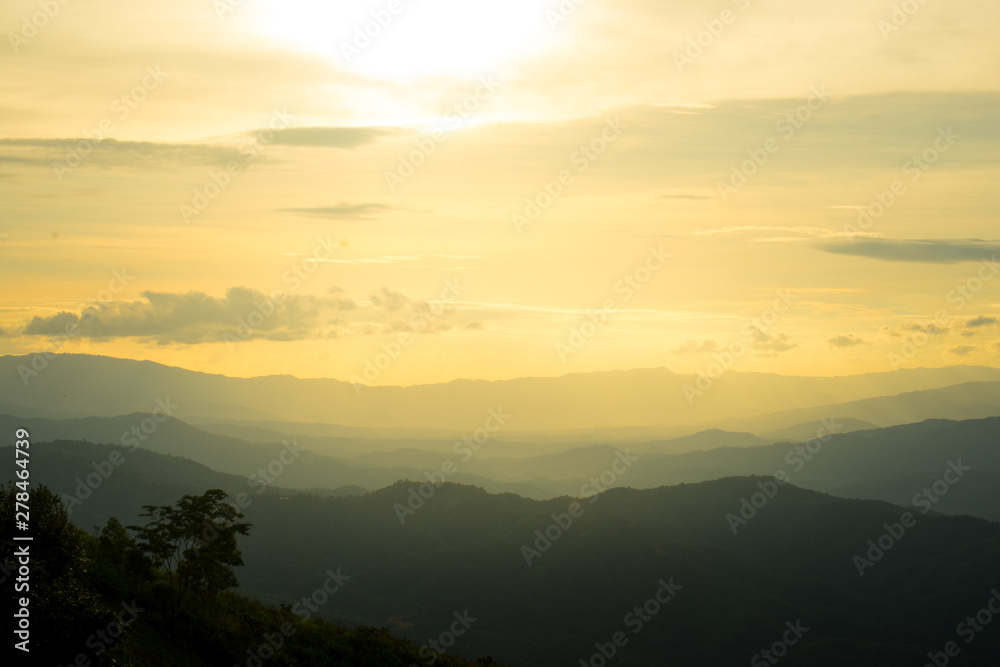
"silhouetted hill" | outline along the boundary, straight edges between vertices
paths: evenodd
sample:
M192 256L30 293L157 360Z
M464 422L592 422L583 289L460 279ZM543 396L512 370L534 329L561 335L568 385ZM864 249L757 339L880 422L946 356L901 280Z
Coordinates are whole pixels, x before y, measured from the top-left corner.
M466 610L481 619L470 639L472 650L520 665L573 664L623 627L624 614L654 596L662 578L685 587L650 623L651 629L633 636L620 654L621 664L662 664L666 655L679 665L742 664L780 635L785 622L800 619L812 630L791 664L898 664L918 660L951 637L959 610L979 611L1000 579L1000 526L976 519L922 516L862 578L853 559L901 518L901 508L876 502L851 501L785 486L735 536L725 515L740 512L741 498L751 498L767 478L732 478L707 483L640 491L617 488L582 506L584 512L565 530L549 529L557 538L527 564L523 550L569 509L570 498L540 502L453 485L443 486L401 525L394 506L406 504L412 484L402 483L361 497L323 500L301 496L254 506L259 540L247 545L244 579L252 588L295 597L332 564L355 577L337 601L338 613L357 615L377 624L393 617L411 623L417 636L429 632L455 609ZM311 534L309 545L291 552L278 545L298 544L297 534ZM976 646L976 655L986 656L997 644ZM858 661L858 645L866 646L867 661Z
M823 432L824 441L815 441L811 444L780 443L752 448L727 448L669 456L645 455L622 482L639 487L702 481L732 475L786 473L795 485L840 495L887 500L902 505L910 505L915 495L942 478L953 461L971 468L932 503L935 511L955 514L964 513L1000 521L1000 493L996 493L1000 477L1000 418L964 421L930 420L920 423L827 436L828 430ZM815 424L814 437L820 426Z
M767 477L733 477L710 482L644 490L614 489L571 508L572 499L564 497L541 502L454 484L422 488L427 497L418 502L420 484L405 481L362 496L333 498L277 491L254 496L244 512L255 528L241 543L246 566L239 570L240 581L265 601L293 603L312 594L334 570L351 578L321 609L321 616L350 625L390 626L399 635L421 643L439 635L460 614L476 619L463 639L462 652L526 666L579 663L621 630L629 640L615 658L622 665L674 664L695 665L743 664L782 636L788 621L810 629L789 654L788 665L914 665L955 637L955 624L982 608L1000 581L1000 525L967 517L943 517L873 501L846 500L792 486L779 486ZM129 515L137 506L180 495L172 480L200 478L205 483L227 482L188 462L138 450L87 502L87 511ZM999 647L996 636L985 634L966 648L956 665L987 665ZM663 593L664 583L676 593L634 633L634 608ZM107 445L61 444L32 447L40 453L68 448L98 461ZM890 547L859 575L857 563L880 537ZM34 475L55 465L39 457ZM897 528L907 510L916 522ZM743 499L760 504L751 517ZM743 512L747 523L733 520Z
M815 420L798 424L767 433L763 437L775 441L792 441L803 442L815 437L817 427ZM865 430L880 427L876 424L853 418L841 418L837 420L843 434L860 430Z
M176 418L144 413L115 417L94 417L78 419L54 420L37 418L29 419L0 414L0 428L12 433L17 428L28 428L34 442L83 439L100 443L115 443L125 450L138 448L190 459L218 471L243 476L250 487L277 484L289 488L331 490L353 485L369 489L379 488L400 479L423 479L423 470L390 463L383 467L371 468L356 467L328 456L311 451L293 439L271 443L250 443L230 437L207 433ZM544 495L543 491L528 484L496 482L488 477L464 471L457 475L455 481L481 485L498 492L516 492L531 496Z
M802 425L817 422L822 419L833 417L863 421L881 427L893 426L933 419L967 420L1000 416L1000 382L971 382L941 388L910 391L896 395L884 396L808 408L789 410L748 418L724 419L714 425L730 430L747 430L757 433L771 433L792 424Z
M593 445L529 457L497 457L505 443L487 441L477 453L466 449L444 452L412 449L393 452L373 452L345 462L305 450L293 456L285 445L250 443L201 431L172 418L162 423L141 447L188 458L225 473L242 475L246 489L275 485L296 489L332 490L352 486L370 490L404 479L422 482L448 469L447 481L480 486L492 492L510 492L537 499L576 494L611 467L626 450L635 458L615 479L613 485L641 488L706 481L734 475L773 475L782 471L797 485L842 496L884 500L910 506L915 496L942 478L950 461L960 460L971 470L932 503L934 511L1000 520L1000 495L994 492L1000 477L1000 418L961 421L933 420L915 424L829 435L820 422L813 425L813 436L822 435L822 441L749 445L762 442L754 435L709 431L675 441L640 443L633 452L629 446ZM54 421L0 417L0 428L28 427L36 441L69 437L76 432L98 440L111 440L150 416L138 414L117 418ZM691 447L722 442L739 443L734 447L719 447L705 451L684 451ZM839 431L840 420L826 422ZM667 454L676 447L684 453ZM79 475L90 471L83 464Z
M707 429L693 434L669 439L643 442L633 447L637 451L664 453L680 453L691 451L714 449L724 447L754 447L773 443L775 439L768 439L762 438L752 433L726 431L719 429Z
M251 486L246 477L217 472L203 465L182 457L156 453L140 448L130 452L119 447L78 441L58 441L51 443L31 442L31 484L44 484L59 495L75 496L80 502L71 504L71 519L78 525L88 530L116 515L123 523L135 523L143 504L167 505L182 495L200 493L209 488L221 488L234 497L242 493L254 499L264 494L287 494L292 492L276 487ZM1 481L16 480L13 467L9 466ZM1 447L0 452L13 458L10 447ZM113 456L116 451L122 455L120 459Z
M459 626L449 642L428 640L421 645L393 635L385 628L334 625L316 617L317 610L350 579L335 572L313 592L315 604L268 606L227 590L239 585L231 569L242 562L235 535L246 536L252 525L238 522L240 515L217 503L226 497L217 488L175 499L157 515L167 523L144 516L138 540L115 517L89 534L71 522L59 497L43 485L34 484L27 493L14 484L0 486L0 504L6 517L15 514L15 502L31 506L30 542L12 520L0 525L0 585L5 612L15 619L18 652L10 648L5 656L25 665L72 665L79 667L227 667L231 665L287 667L322 665L329 667L408 667L415 664L436 664L444 667L501 666L488 656L472 662L455 656L466 628ZM214 538L202 530L204 525L217 529Z

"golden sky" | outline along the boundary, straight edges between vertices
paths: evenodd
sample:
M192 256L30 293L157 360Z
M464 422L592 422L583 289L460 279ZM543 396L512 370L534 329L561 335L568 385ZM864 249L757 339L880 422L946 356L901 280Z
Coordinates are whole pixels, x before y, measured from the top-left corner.
M0 18L0 280L0 353L79 352L144 359L233 376L286 374L404 384L663 366L690 374L732 356L733 370L834 376L907 367L1000 363L1000 265L996 265L1000 96L1000 5L993 0L941 1L849 0L834 4L797 0L572 0L315 2L307 0L7 1Z

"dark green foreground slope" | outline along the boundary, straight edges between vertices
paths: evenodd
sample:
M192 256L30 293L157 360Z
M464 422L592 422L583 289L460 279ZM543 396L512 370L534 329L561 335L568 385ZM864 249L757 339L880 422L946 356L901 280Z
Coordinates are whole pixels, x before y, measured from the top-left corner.
M423 644L449 627L459 613L477 619L449 650L468 656L487 655L519 667L601 664L600 650L615 651L609 667L750 665L784 636L790 622L810 628L781 659L781 665L875 667L923 664L953 641L961 652L947 664L970 667L996 665L1000 649L1000 613L967 641L962 624L985 609L1000 586L1000 525L977 518L940 516L876 501L849 500L791 486L776 487L769 477L740 477L646 490L616 488L590 499L559 498L542 502L451 484L434 487L404 482L360 496L335 498L270 490L253 496L244 511L254 530L239 542L246 565L238 570L239 581L260 599L297 608L335 572L351 577L314 615L348 626L389 627L395 635ZM211 483L214 472L183 460L137 450L71 517L102 525L108 511L131 518L139 505L174 500L170 486L188 480ZM111 450L109 446L33 445L34 476L62 494ZM772 495L752 515L743 502L768 495ZM227 488L240 478L221 477L212 487ZM575 501L580 504L570 526L566 517ZM907 511L913 518L901 533L899 525ZM887 549L867 555L880 539ZM860 572L857 557L872 559ZM634 609L651 610L644 620ZM746 524L731 521L743 512ZM667 597L664 583L677 589ZM422 505L413 496L423 490Z
M281 667L308 666L351 667L407 667L428 662L451 667L498 664L487 658L471 662L392 636L387 630L364 626L348 629L292 610L291 606L272 607L231 592L192 591L181 606L175 606L172 585L138 552L136 542L114 518L95 536L71 523L59 498L43 486L32 489L27 504L30 508L30 530L31 542L15 541L14 516L17 487L0 488L0 513L4 517L0 538L4 557L0 564L0 574L8 619L20 613L19 598L27 597L30 636L23 650L8 650L9 665L99 667L228 667L233 665ZM30 556L28 577L17 575L18 562L9 556L26 545Z

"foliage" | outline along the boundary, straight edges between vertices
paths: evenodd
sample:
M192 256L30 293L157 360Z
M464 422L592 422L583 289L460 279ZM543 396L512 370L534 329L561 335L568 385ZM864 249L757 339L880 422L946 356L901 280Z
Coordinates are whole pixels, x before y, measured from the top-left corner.
M29 664L52 665L85 664L94 667L206 667L239 665L361 667L406 666L421 664L418 647L379 628L348 629L293 613L290 607L272 607L222 589L237 584L232 568L242 561L234 536L247 534L250 524L238 520L243 516L224 505L225 494L214 489L199 495L185 495L172 506L144 506L149 523L137 529L139 539L133 538L114 516L92 536L70 522L61 499L43 485L30 491L31 525L31 570L29 591L32 635ZM0 536L4 556L2 577L10 615L14 613L16 566L9 559L15 548L13 521L4 521ZM17 489L9 485L0 488L0 506L4 517L12 517ZM486 658L474 663L443 654L434 663L446 667L468 667L497 664ZM176 586L199 592L182 600L173 594ZM219 538L194 532L207 524L217 531ZM134 617L123 612L123 608L136 610Z
M91 537L70 522L65 508L59 497L44 486L35 487L28 492L29 530L18 536L32 536L32 541L15 541L14 513L19 490L11 484L0 488L0 540L3 557L3 582L8 618L14 617L16 602L23 597L29 600L28 605L31 637L29 646L33 663L51 665L69 664L86 648L96 630L106 628L115 621L113 607L117 602L108 603L92 586L89 577L92 563L88 548ZM27 577L18 576L19 562L12 554L27 545L29 554ZM96 656L92 664L102 664L102 656Z
M141 516L149 519L145 525L129 527L137 533L138 545L153 561L166 572L172 591L172 602L174 611L182 606L186 595L190 590L208 597L239 584L232 569L243 564L242 556L236 541L237 534L248 535L251 523L239 521L244 516L238 509L224 502L227 493L220 489L210 489L199 496L185 495L174 506L166 505L161 506L145 505Z

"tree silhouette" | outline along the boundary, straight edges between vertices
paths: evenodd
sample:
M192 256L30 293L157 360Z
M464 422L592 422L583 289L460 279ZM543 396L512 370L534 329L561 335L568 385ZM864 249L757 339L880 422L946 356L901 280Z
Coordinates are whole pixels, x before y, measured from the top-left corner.
M171 607L175 611L181 607L188 592L213 597L220 591L239 585L232 568L243 565L242 555L237 546L236 534L247 535L252 524L240 521L244 516L238 509L225 502L226 492L220 489L211 489L199 496L185 495L172 506L145 505L140 516L150 519L142 526L128 526L136 532L138 545L154 562L166 572L171 591Z
M13 617L17 599L28 598L32 633L29 647L32 664L60 665L72 663L78 654L87 650L86 641L95 629L107 626L114 617L112 610L89 585L88 572L92 564L86 547L89 536L69 520L67 511L59 496L42 484L19 496L18 488L9 484L0 487L0 513L5 519L0 526L0 546L3 562L0 566L0 586L6 600L4 607L9 619ZM25 501L30 507L30 530L25 532L14 531L15 501ZM18 582L20 560L14 555L19 548L27 548L30 554L30 574ZM15 541L14 536L31 535L32 541ZM91 665L103 664L103 656L94 656Z

